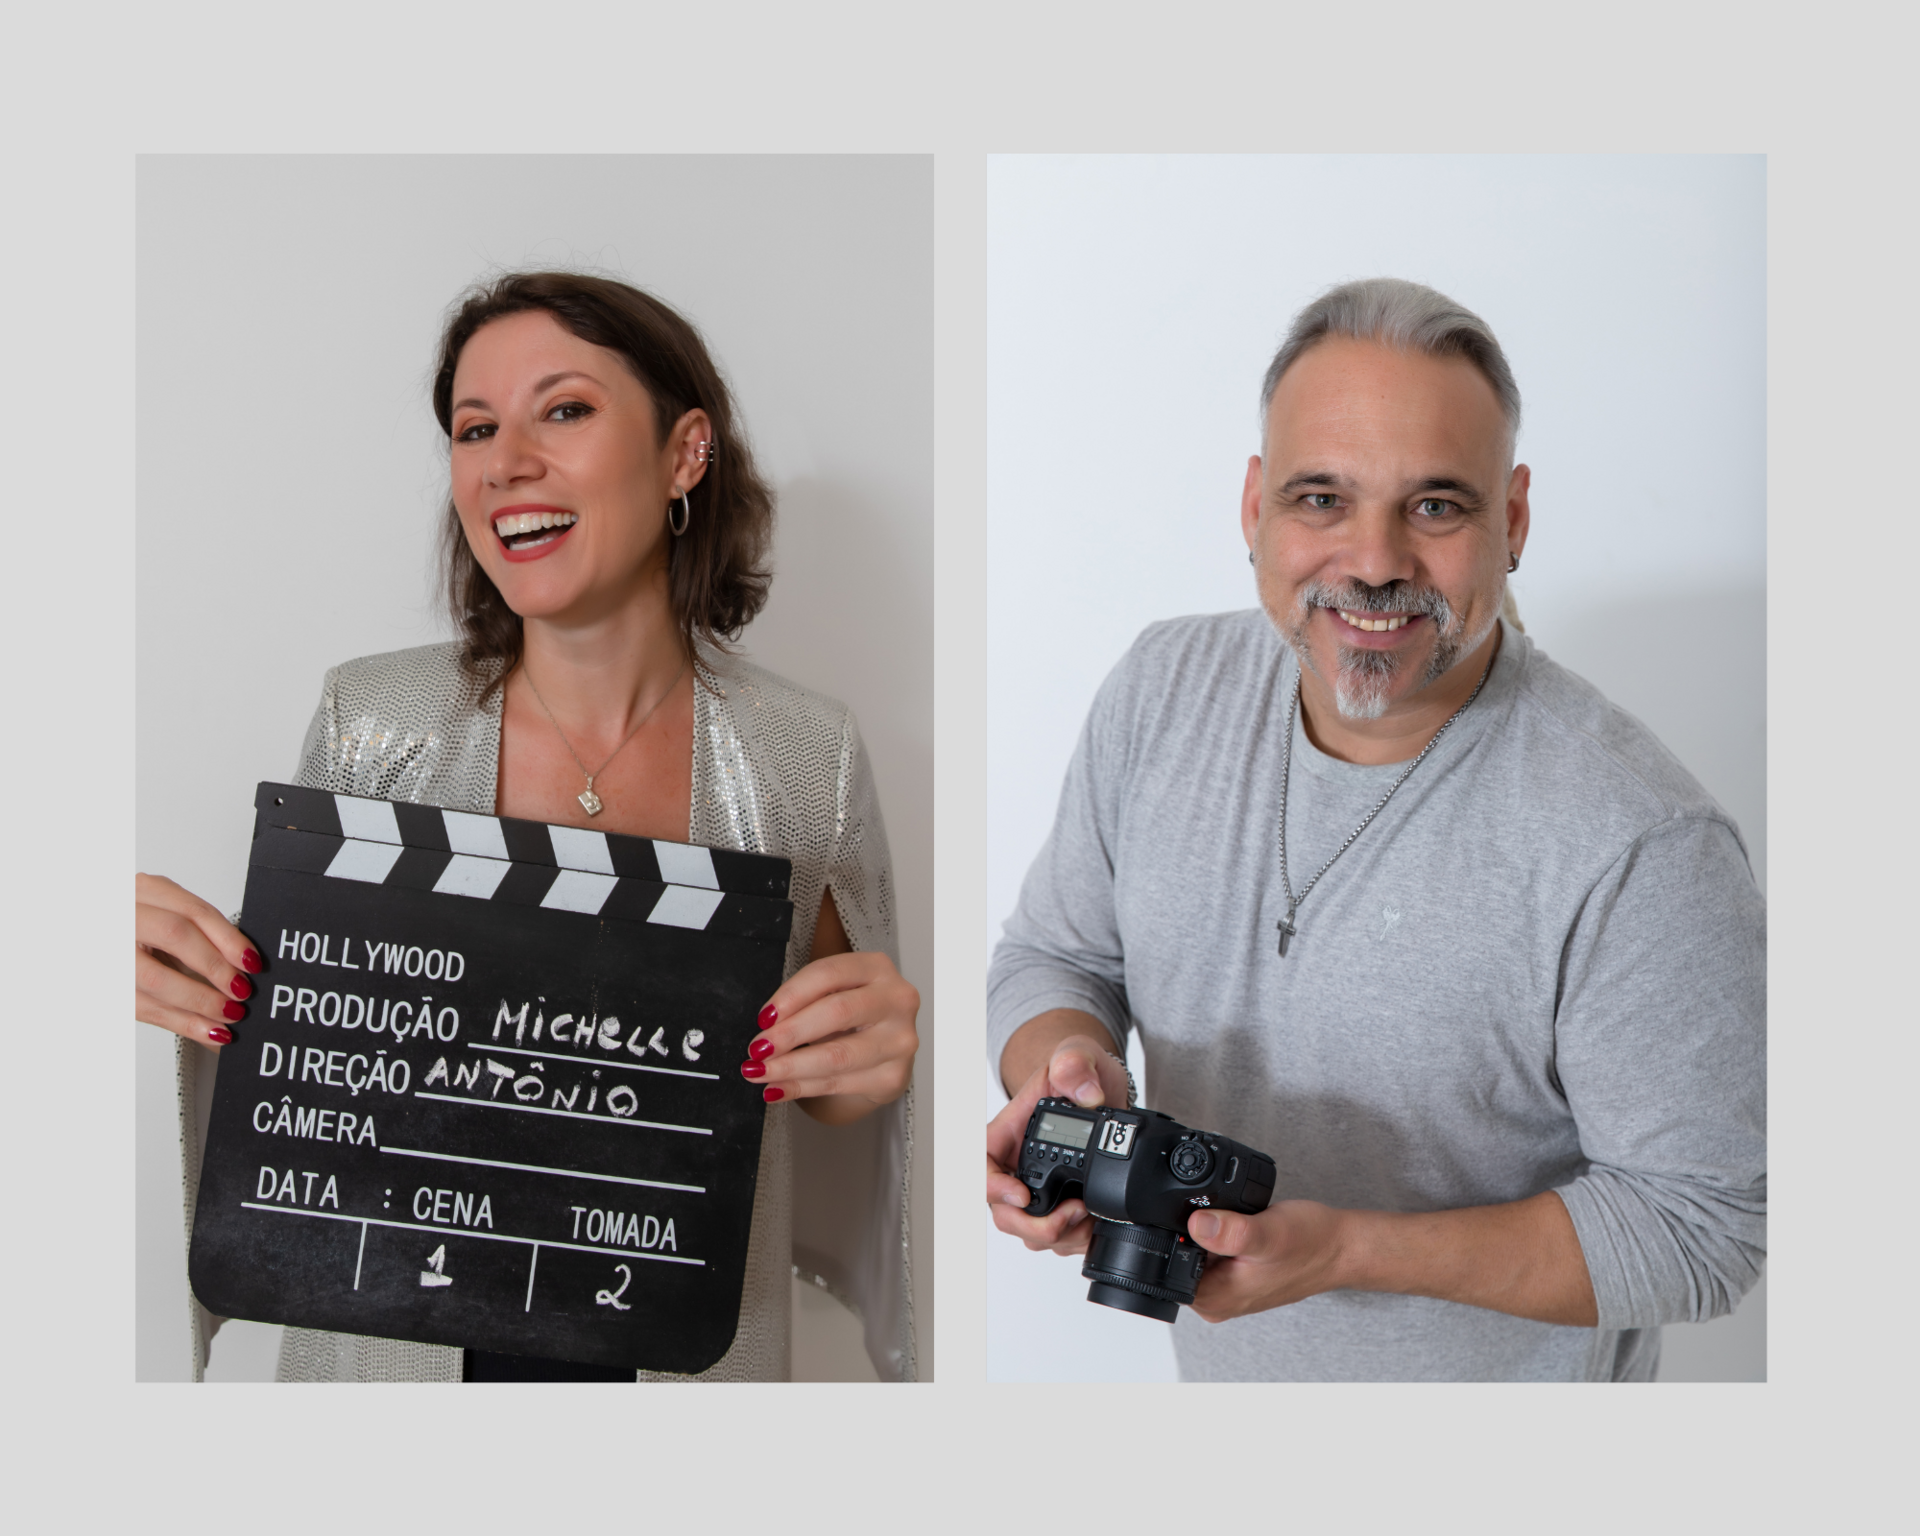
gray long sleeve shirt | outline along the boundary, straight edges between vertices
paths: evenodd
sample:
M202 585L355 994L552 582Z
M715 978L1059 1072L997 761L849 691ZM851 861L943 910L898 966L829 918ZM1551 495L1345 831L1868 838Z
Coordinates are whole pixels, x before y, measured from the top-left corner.
M1725 1314L1757 1279L1765 1253L1765 915L1736 826L1652 734L1509 627L1484 691L1301 905L1287 957L1277 955L1275 924L1287 912L1276 858L1283 736L1296 663L1260 611L1173 620L1147 629L1099 690L1068 773L1056 820L995 951L989 979L989 1053L995 1063L1019 1025L1053 1007L1085 1009L1121 1039L1138 1028L1147 1060L1143 1101L1193 1126L1225 1132L1275 1157L1276 1198L1305 1197L1344 1207L1420 1212L1510 1201L1556 1189L1570 1211L1597 1297L1598 1328L1564 1328L1432 1298L1340 1291L1214 1326L1183 1310L1173 1338L1184 1379L1651 1379L1663 1323ZM1297 892L1393 782L1403 765L1356 766L1320 753L1296 724L1288 815L1289 869Z

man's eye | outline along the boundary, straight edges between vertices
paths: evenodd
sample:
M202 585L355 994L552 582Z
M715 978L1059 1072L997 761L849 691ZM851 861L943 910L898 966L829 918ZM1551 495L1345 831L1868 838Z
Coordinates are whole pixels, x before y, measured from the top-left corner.
M1417 503L1416 510L1419 515L1429 518L1436 518L1444 516L1455 510L1455 504L1446 500L1435 498L1426 498Z
M1334 493L1310 493L1304 498L1307 505L1318 510L1331 510L1336 507L1338 499Z

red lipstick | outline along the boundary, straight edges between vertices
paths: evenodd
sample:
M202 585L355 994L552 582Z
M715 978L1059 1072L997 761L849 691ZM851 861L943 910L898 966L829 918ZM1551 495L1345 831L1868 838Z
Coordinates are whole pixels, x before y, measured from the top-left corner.
M577 522L577 514L569 509L546 504L514 504L497 510L490 516L490 523L504 559L518 563L544 558L560 547Z

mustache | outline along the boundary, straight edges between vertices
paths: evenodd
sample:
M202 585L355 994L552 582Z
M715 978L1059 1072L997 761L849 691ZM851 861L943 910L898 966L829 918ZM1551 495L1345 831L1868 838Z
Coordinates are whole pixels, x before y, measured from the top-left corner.
M1342 583L1309 582L1301 591L1298 600L1302 608L1323 607L1361 613L1409 614L1430 617L1443 633L1454 625L1454 615L1450 605L1438 590L1430 587L1418 587L1401 579L1375 586L1354 580Z

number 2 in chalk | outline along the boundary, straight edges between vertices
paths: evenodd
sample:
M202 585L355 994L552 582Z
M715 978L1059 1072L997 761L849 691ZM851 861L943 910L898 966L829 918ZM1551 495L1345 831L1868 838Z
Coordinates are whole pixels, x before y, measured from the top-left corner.
M631 1282L631 1270L627 1264L617 1264L615 1268L622 1278L618 1291L610 1291L603 1288L596 1293L596 1305L609 1305L620 1311L630 1310L630 1305L621 1302L618 1298L623 1295Z

